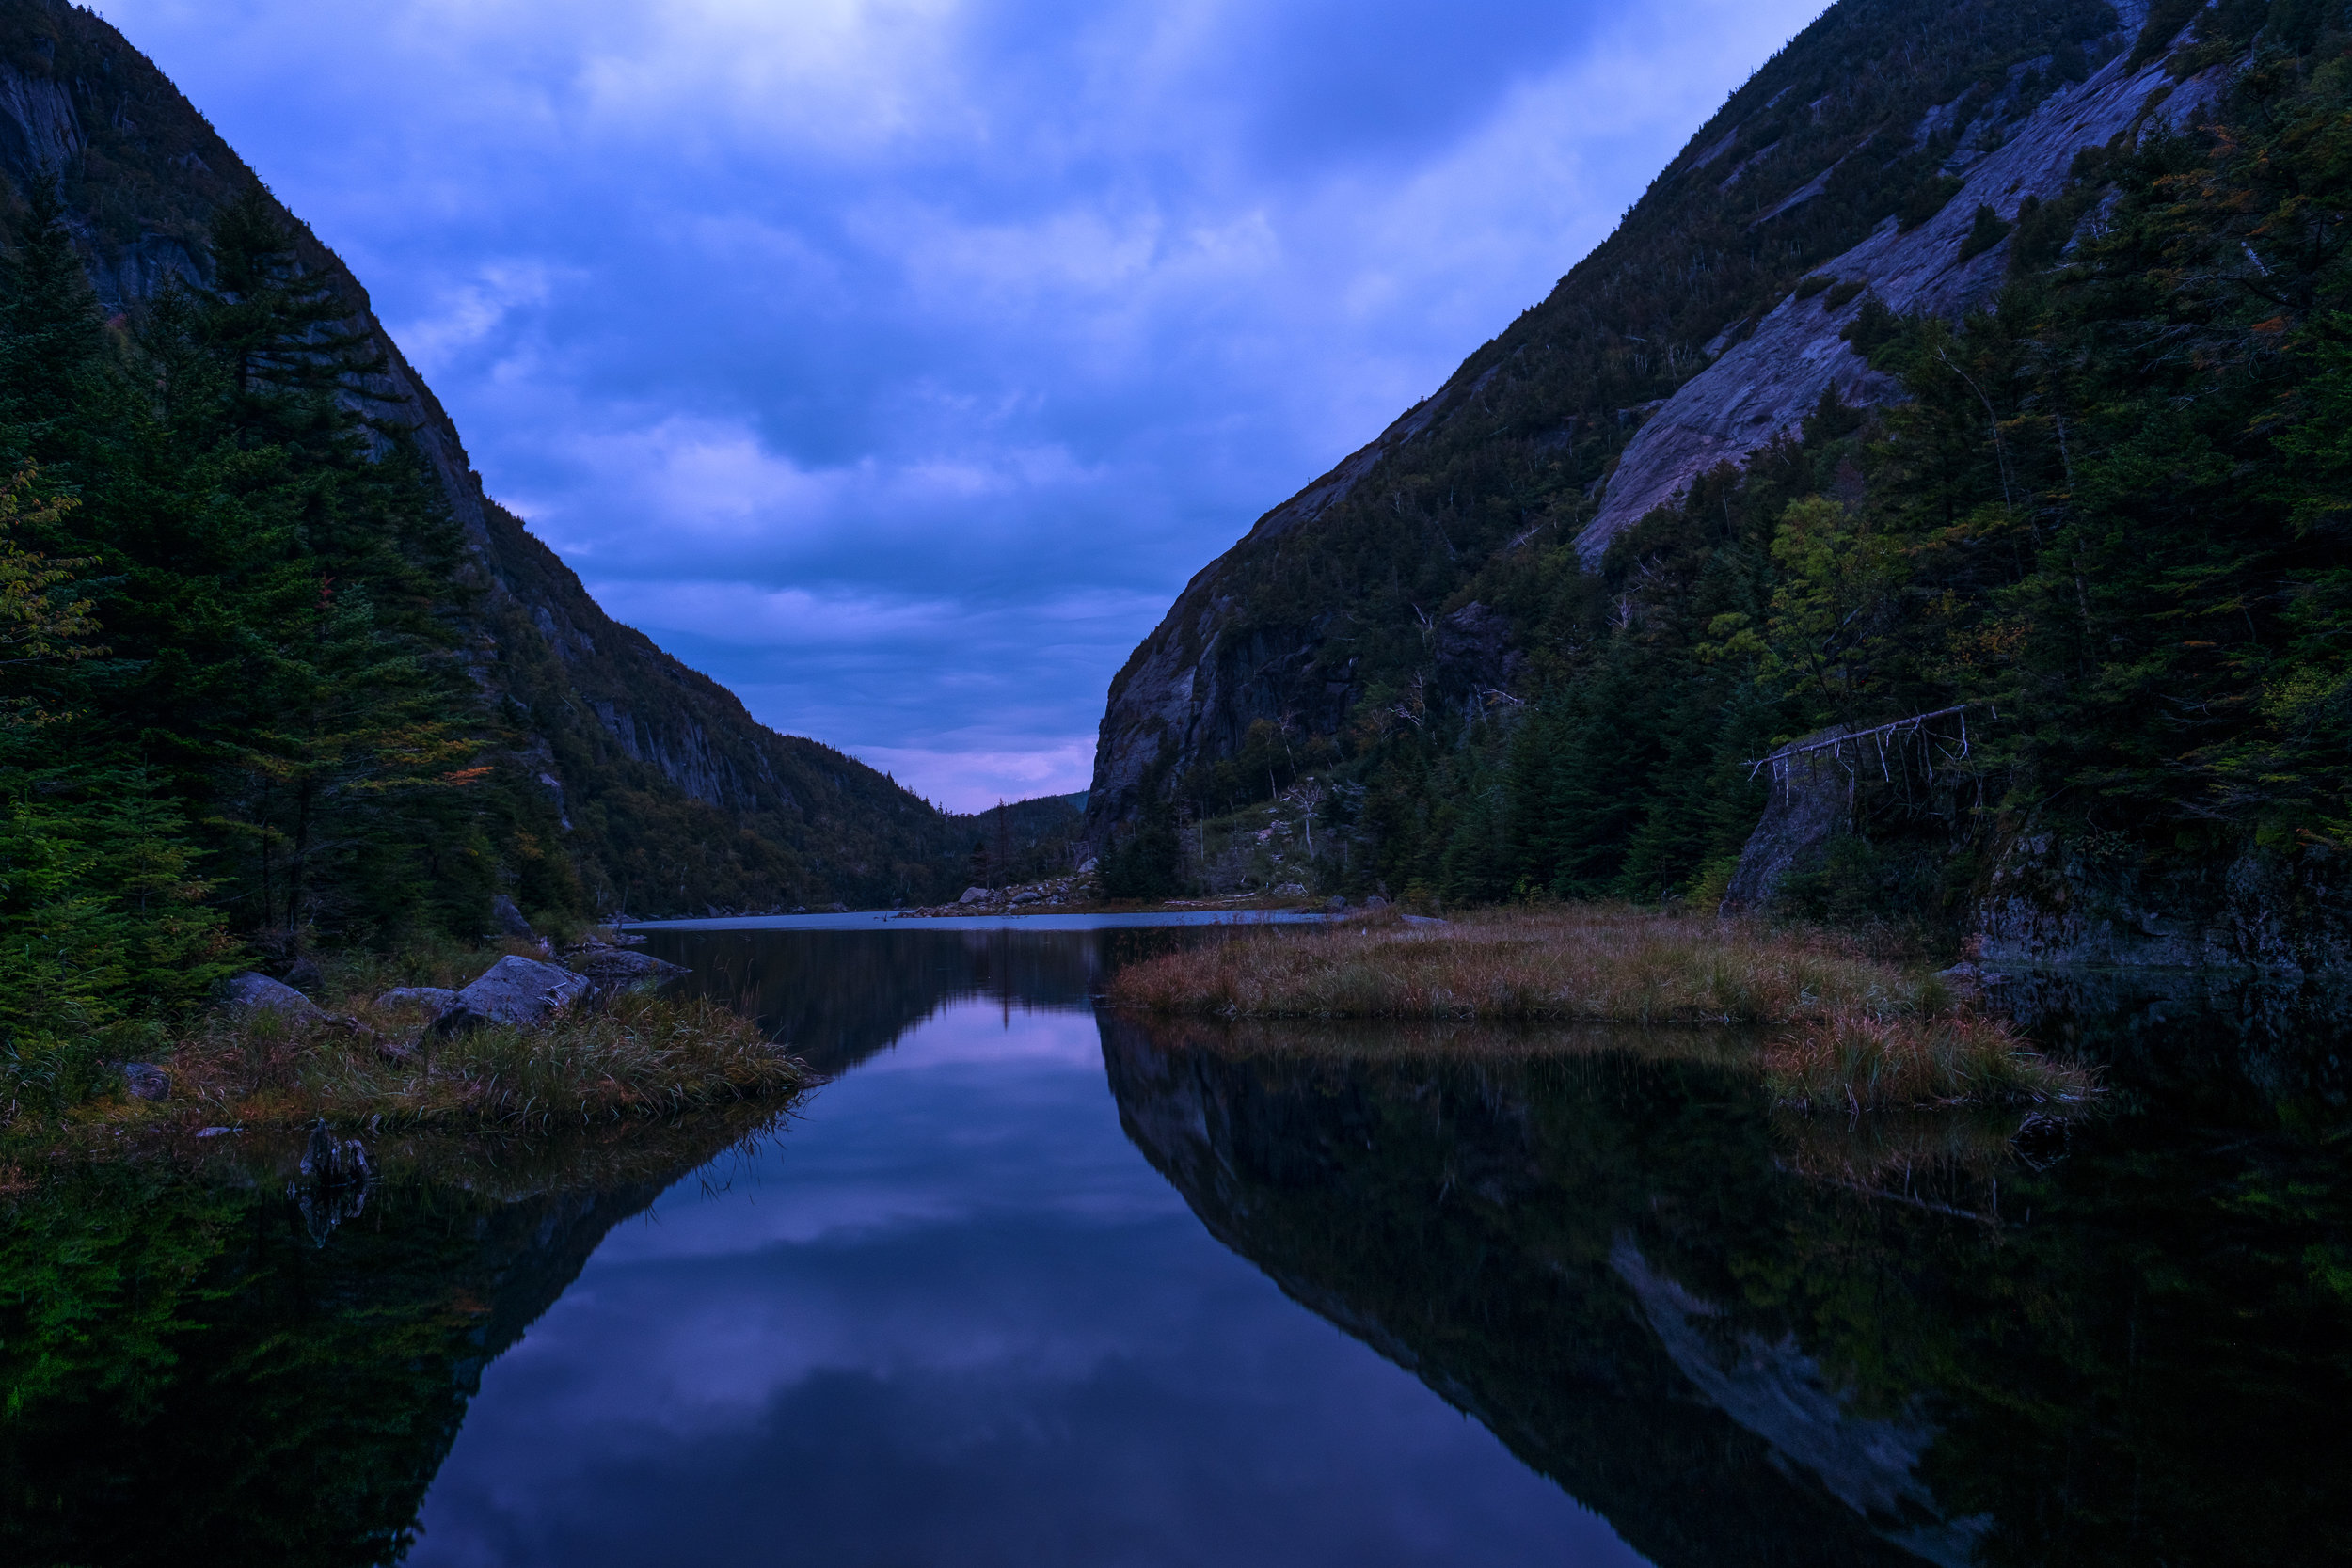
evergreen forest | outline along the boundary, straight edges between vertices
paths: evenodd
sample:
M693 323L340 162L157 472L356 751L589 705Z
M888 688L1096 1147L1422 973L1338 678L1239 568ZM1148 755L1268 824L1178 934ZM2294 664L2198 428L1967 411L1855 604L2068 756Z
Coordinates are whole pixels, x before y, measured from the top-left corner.
M2043 831L2140 867L2213 866L2248 853L2321 858L2345 847L2352 783L2352 308L2344 259L2352 174L2352 40L2319 6L2233 0L2211 10L2168 67L2179 79L2223 66L2229 83L2210 114L2081 152L2064 194L2003 218L1979 210L1966 245L2007 247L2007 279L1991 309L1955 321L1900 317L1868 296L1844 336L1907 400L1860 410L1835 398L1741 467L1724 464L1613 540L1594 570L1571 542L1621 432L1581 447L1577 417L1543 437L1529 382L1499 394L1480 430L1394 457L1310 531L1236 551L1219 586L1243 604L1237 636L1307 623L1328 628L1308 674L1352 681L1349 707L1327 722L1261 718L1227 752L1154 780L1155 798L1109 865L1115 882L1135 889L1185 880L1187 828L1319 780L1326 884L1449 903L1553 895L1720 901L1770 785L1755 763L1800 736L1931 715L1863 768L1853 831L1785 891L1800 913L1952 930L2002 842ZM1515 679L1466 678L1458 645L1480 619L1507 629ZM1530 352L1528 321L1466 365L1460 380ZM1865 284L1806 272L1792 290L1847 303ZM2194 12L2153 18L2138 48L2155 55ZM1996 49L1980 82L2026 82ZM1875 193L1902 222L1900 180Z
M20 242L0 274L0 610L8 652L1 735L0 1027L20 1057L18 1082L71 1098L89 1042L153 1027L201 997L256 940L280 949L474 936L496 891L545 911L580 907L553 803L497 751L511 736L464 663L462 541L439 491L402 431L370 420L349 390L382 367L328 282L296 265L293 240L257 187L213 224L210 284L171 283L135 318L101 318L55 181L33 185Z

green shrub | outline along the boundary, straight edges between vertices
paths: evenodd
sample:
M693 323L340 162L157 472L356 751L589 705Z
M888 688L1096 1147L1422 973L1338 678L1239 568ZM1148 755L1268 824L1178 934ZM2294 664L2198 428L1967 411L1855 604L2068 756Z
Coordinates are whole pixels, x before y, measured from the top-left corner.
M1976 211L1970 231L1962 244L1959 259L1965 261L1994 247L2010 234L2011 224L2002 218L1988 205L1980 204Z

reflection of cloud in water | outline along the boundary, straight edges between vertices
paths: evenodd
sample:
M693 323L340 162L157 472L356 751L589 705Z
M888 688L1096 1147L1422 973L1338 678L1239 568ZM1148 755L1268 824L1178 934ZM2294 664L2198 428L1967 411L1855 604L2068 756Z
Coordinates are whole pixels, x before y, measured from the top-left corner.
M980 930L910 928L902 926L888 930L738 929L733 930L648 929L648 952L690 968L685 985L751 1015L821 1072L839 1073L865 1061L954 1004L981 998L995 1004L1006 1049L1075 1049L1030 1044L1028 1029L1012 1029L1010 1021L1030 1009L1087 1009L1105 973L1129 955L1210 935L1199 930ZM1089 1047L1085 1059L1095 1063L1100 1053Z
M1099 1034L1089 1011L1082 1007L979 1003L955 1006L938 1014L895 1043L895 1048L865 1064L863 1071L926 1071L952 1064L993 1063L1054 1064L1098 1079L1102 1069Z
M1605 1526L1373 1353L1286 1301L1252 1268L1216 1244L1120 1133L1090 1021L988 1000L948 1006L885 1053L821 1089L797 1122L722 1191L680 1182L645 1220L615 1230L568 1294L490 1371L426 1508L415 1563L691 1561L1399 1564L1635 1561Z

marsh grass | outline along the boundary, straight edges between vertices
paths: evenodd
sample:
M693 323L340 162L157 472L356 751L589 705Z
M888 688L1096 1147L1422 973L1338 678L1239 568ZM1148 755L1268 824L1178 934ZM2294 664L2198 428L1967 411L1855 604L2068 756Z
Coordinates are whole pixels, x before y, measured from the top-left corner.
M1756 1028L1481 1021L1213 1017L1197 1014L1155 1014L1121 1017L1116 1027L1137 1030L1158 1052L1204 1052L1230 1057L1309 1058L1335 1062L1458 1060L1508 1063L1565 1057L1615 1055L1654 1062L1701 1062L1752 1072L1763 1037Z
M1818 930L1667 915L1605 905L1482 911L1439 925L1412 925L1392 914L1311 931L1242 928L1223 942L1191 947L1118 972L1105 993L1111 1005L1157 1012L1234 1017L1675 1024L1775 1024L1848 1009L1880 1017L1932 1011L1949 1004L1940 983L1867 957L1852 942Z
M1119 971L1105 991L1110 1005L1167 1016L1219 1019L1245 1032L1262 1020L1312 1022L1320 1050L1357 1056L1405 1048L1504 1055L1625 1048L1627 1028L1711 1036L1704 1053L1693 1039L1649 1043L1645 1054L1760 1054L1766 1088L1776 1104L1800 1112L2037 1106L2053 1116L2072 1115L2099 1093L2091 1070L2039 1053L2007 1023L1965 1010L1940 979L1872 956L1858 939L1812 928L1670 915L1608 905L1491 911L1436 925L1389 914L1309 932L1248 928ZM1383 1021L1389 1029L1348 1028L1348 1021ZM1787 1032L1756 1044L1763 1029L1791 1026ZM1417 1035L1412 1042L1391 1039L1398 1026Z
M437 1042L421 1038L423 1016L360 1004L350 1016L355 1022L298 1023L272 1012L213 1018L169 1057L172 1095L163 1102L112 1101L89 1107L89 1118L112 1126L284 1128L317 1122L385 1130L531 1132L685 1113L797 1091L813 1081L807 1069L742 1016L707 1000L624 992L596 1006L578 1007L537 1028L489 1026ZM410 1053L405 1061L384 1051L387 1042Z
M1956 1106L2045 1106L2057 1112L2086 1103L2099 1092L2092 1070L2041 1054L2005 1021L1958 1012L1927 1017L1879 1017L1842 1007L1769 1043L1764 1057L1766 1084L1777 1103L1798 1110L1858 1112Z

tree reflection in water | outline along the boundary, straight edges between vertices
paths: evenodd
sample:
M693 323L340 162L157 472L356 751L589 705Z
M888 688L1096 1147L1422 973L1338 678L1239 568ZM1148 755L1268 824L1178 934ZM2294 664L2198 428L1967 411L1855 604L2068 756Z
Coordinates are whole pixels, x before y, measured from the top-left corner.
M2347 1212L2344 1029L2332 1002L2227 983L2166 993L2078 978L2020 986L2010 999L2038 1029L2111 1065L2109 1108L2072 1129L1931 1117L1851 1122L1775 1114L1756 1081L1754 1041L1694 1031L1485 1037L1099 1020L1121 1126L1215 1235L1302 1303L1412 1371L1662 1564L2294 1564L2352 1560L2344 1477L2352 1455L2352 1212ZM487 1364L563 1292L609 1228L778 1114L757 1106L671 1127L612 1129L560 1147L377 1149L388 1175L359 1201L300 1186L298 1149L199 1148L184 1161L96 1166L10 1196L0 1239L0 1561L367 1563L396 1559ZM696 938L691 983L743 1006L827 1073L845 1072L950 1002L984 996L1004 1009L1080 1008L1126 956L1209 933L896 932Z
M2352 1558L2345 1487L2352 1304L2343 1105L2332 1046L2274 1029L2252 1042L2183 1008L2163 1018L2106 1006L2106 1012L2052 1014L2094 1046L2124 1042L2164 1074L2120 1072L2111 1113L2010 1146L2006 1128L1946 1121L1829 1123L1772 1112L1737 1052L1697 1034L1470 1040L1103 1018L1104 1055L1127 1132L1214 1232L1298 1300L1411 1370L1661 1563L2317 1563Z

